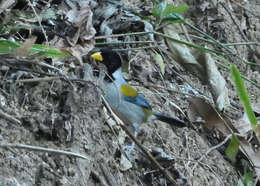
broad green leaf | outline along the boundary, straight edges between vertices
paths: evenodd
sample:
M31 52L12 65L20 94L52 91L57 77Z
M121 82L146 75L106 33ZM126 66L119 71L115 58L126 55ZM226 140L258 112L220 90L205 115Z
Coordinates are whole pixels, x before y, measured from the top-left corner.
M9 53L20 46L20 44L15 42L4 40L0 40L0 54L5 54Z
M162 17L164 18L169 15L172 14L181 14L188 10L190 8L186 5L183 5L175 6L168 4L167 5L164 11L163 12L163 13Z
M259 133L259 126L258 126L256 117L253 111L251 106L249 97L247 91L247 90L245 87L244 82L236 66L232 65L231 70L232 74L232 78L235 84L237 91L239 97L241 102L242 102L246 113L251 124L252 129L256 132L257 136Z
M48 47L48 46L38 44L34 44L32 48L31 52L35 52L36 54L38 52L45 56L50 57L65 57L69 56L69 53L62 51L60 49Z
M240 142L239 141L237 137L238 136L233 135L230 143L227 148L225 152L226 154L230 159L233 163L235 162L237 153L238 153L239 147Z
M165 11L167 4L166 2L161 2L158 6L152 9L152 15L157 18L162 19L163 13Z
M156 7L152 9L152 15L161 20L166 19L179 20L182 18L177 14L180 14L188 10L189 8L188 6L184 5L175 6L173 5L165 3L167 2L162 2Z

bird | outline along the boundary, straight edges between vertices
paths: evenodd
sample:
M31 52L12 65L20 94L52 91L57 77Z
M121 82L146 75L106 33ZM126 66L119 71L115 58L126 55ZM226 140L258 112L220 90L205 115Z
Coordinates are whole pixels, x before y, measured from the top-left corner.
M131 133L136 137L137 137L141 124L155 120L159 120L170 124L174 126L180 127L184 127L186 126L185 122L173 117L160 113L154 112L151 106L142 93L140 93L134 88L128 84L123 75L122 68L122 60L119 54L110 48L101 48L99 52L94 52L90 57L104 64L107 68L107 72L101 85L101 89L103 90L104 96L105 99L113 111L123 122L130 130ZM134 142L128 147L128 152L127 157L129 154L135 146Z

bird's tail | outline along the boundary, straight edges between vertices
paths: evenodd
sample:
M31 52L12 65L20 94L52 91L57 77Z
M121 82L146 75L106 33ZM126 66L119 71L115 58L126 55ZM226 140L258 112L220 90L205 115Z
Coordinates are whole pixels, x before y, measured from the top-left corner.
M163 122L165 122L174 126L180 127L184 127L187 125L183 122L185 121L178 120L180 119L175 118L159 113L153 113L153 117L154 116L156 117L153 119L157 119Z

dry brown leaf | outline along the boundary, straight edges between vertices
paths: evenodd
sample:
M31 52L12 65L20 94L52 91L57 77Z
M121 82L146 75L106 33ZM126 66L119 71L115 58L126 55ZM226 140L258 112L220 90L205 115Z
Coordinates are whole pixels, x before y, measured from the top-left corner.
M77 59L80 65L83 65L83 61L82 57L88 54L94 47L95 42L94 37L96 32L92 24L92 18L93 14L89 6L83 5L85 6L81 6L79 10L76 7L68 12L67 16L72 25L78 28L75 32L73 36L65 38L67 39L66 41L62 38L56 38L49 42L52 44L56 47L59 48L63 48L63 50L67 51L73 56ZM68 45L69 42L69 47Z
M18 48L16 50L14 54L16 55L14 56L21 57L28 55L29 52L35 42L37 38L37 37L34 36L34 37L28 39L23 43L25 44L23 44Z
M75 8L69 11L67 15L69 21L75 26L79 28L78 32L80 33L76 34L77 37L75 39L74 37L72 42L73 42L75 45L79 38L80 39L83 41L87 41L93 39L96 33L96 31L93 26L92 24L93 14L89 6L84 6L80 7L80 11Z
M212 95L215 103L217 107L220 111L230 105L229 99L228 96L228 90L226 86L226 82L225 80L219 72L214 60L213 59L210 54L204 52L200 52L200 57L197 59L199 63L203 66L206 73L206 77L205 75L204 80L210 86Z
M174 42L168 39L167 42L174 59L179 63L187 70L199 77L202 82L208 84L211 88L211 92L215 103L217 107L220 111L227 107L229 104L228 91L225 80L221 75L216 66L214 61L209 54L204 53L206 52L196 52L198 57L194 56L191 52L189 48L185 45ZM181 40L180 36L178 34L178 27L174 25L168 25L163 28L164 33L171 37L176 39Z
M203 78L206 75L202 66L198 63L196 59L191 53L190 49L185 45L174 42L170 40L167 40L167 43L170 50L173 55L172 57L186 69L190 71L198 76L203 79ZM174 25L171 24L166 26L163 29L164 33L171 37L175 38L176 39L181 40L181 39L178 33L178 27Z
M224 138L230 134L231 134L230 129L234 131L236 131L233 127L230 120L225 116L221 116L207 101L203 99L198 97L195 97L190 99L190 106L188 112L188 116L190 120L190 121L195 122L199 120L197 119L204 121L205 123L204 127L211 131L216 130L220 132L222 138L223 137Z

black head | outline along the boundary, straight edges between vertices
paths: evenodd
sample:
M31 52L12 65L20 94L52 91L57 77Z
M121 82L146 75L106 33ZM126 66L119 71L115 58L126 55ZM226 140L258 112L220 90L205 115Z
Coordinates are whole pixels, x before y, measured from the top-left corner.
M109 48L104 48L99 51L101 52L98 52L94 53L91 57L99 61L104 64L107 68L109 76L110 75L112 75L116 70L120 68L122 64L120 56L116 52Z

